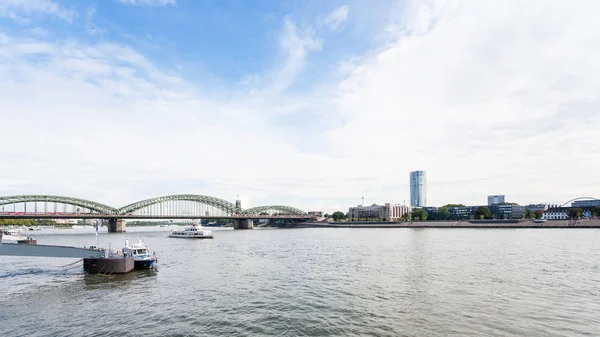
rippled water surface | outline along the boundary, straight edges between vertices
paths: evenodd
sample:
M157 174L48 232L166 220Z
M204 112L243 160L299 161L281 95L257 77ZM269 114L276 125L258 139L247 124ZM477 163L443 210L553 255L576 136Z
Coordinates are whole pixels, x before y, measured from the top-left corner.
M258 229L245 231L215 230L215 240L192 240L168 238L166 228L128 228L128 233L100 235L100 246L122 247L126 238L132 241L141 237L159 257L157 270L110 277L84 274L81 263L71 259L0 257L0 336L359 336L600 336L600 229ZM78 246L96 244L92 230L55 230L34 233L40 244L60 244Z

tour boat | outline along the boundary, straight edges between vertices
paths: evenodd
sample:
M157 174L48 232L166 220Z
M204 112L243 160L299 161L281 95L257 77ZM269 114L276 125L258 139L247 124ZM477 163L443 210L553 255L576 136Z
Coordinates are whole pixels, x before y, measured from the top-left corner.
M544 223L548 221L545 219L535 219L534 222L537 223Z
M192 224L192 226L186 227L182 230L173 230L169 236L175 238L196 238L200 239L207 238L213 238L213 234L211 230L207 230L202 227L196 224Z
M1 240L3 242L7 242L16 243L19 241L27 239L27 237L21 235L20 231L14 230L4 230L2 231Z
M129 245L129 240L126 240L126 246L122 249L123 255L130 256L134 256L134 265L135 269L152 269L155 265L157 261L156 257L153 253L151 254L149 249L146 245L142 243L141 239L138 239L138 242L132 245Z

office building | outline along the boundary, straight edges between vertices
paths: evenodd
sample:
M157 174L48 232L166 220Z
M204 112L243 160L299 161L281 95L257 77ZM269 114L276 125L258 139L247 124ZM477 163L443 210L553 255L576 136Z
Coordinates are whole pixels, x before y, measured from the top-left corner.
M527 209L529 209L529 211L534 212L534 213L539 211L543 212L547 210L549 208L548 204L543 204L530 204L524 207Z
M492 215L493 219L519 219L523 217L525 213L526 207L517 205L509 204L503 203L505 204L496 204L488 206ZM452 220L460 220L475 219L475 214L478 208L483 206L459 206L448 208L449 218Z
M505 195L489 195L488 198L488 206L504 203L505 201Z
M509 204L503 203L505 204L492 204L489 208L495 219L521 219L524 215L526 211L526 207L524 206Z
M350 221L367 221L371 220L388 221L399 221L405 214L409 213L410 207L405 205L387 203L384 205L380 205L374 204L370 206L364 206L360 205L356 207L350 207L348 213L348 217Z
M308 214L307 215L312 217L319 218L323 218L323 216L324 216L322 211L310 211L306 213Z
M429 206L425 207L421 207L428 215L427 219L430 220L436 220L438 216L439 208L437 207L432 206Z
M479 206L458 206L456 207L452 207L448 208L449 216L450 214L450 219L455 220L462 220L473 219L476 211Z
M572 202L571 207L581 208L592 207L600 206L600 200L596 199L592 200L580 200Z
M368 220L372 220L379 219L380 209L382 207L376 204L372 204L374 205L368 206L359 205L356 207L349 207L348 217L350 221Z
M414 171L410 173L410 191L411 207L422 207L426 206L426 171Z
M410 207L405 205L386 203L380 210L380 218L384 221L397 221L401 219L404 215L409 213Z

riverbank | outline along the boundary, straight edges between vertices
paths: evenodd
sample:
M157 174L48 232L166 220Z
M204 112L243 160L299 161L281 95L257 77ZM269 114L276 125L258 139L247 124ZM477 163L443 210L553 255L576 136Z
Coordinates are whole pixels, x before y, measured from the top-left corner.
M495 221L434 221L404 222L345 222L317 223L319 222L299 224L298 227L315 228L600 228L600 219L591 219L587 220L570 221L568 220L551 220L541 223L537 223L533 221L505 221L501 220Z

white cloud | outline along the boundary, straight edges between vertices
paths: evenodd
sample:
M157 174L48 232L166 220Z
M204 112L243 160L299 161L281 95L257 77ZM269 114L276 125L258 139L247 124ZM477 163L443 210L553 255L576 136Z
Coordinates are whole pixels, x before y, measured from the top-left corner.
M96 7L96 5L89 6L85 13L85 21L84 23L87 33L92 36L102 34L106 32L106 29L100 28L97 27L94 21L94 18L96 14Z
M175 5L177 4L176 0L116 0L116 1L125 5L142 6L158 6Z
M50 0L4 0L0 2L0 17L6 17L17 21L21 23L29 23L34 15L45 15L57 17L70 23L77 14L75 11L63 8L56 3Z
M448 4L447 0L420 0L416 1L410 1L402 4L404 5L401 10L401 14L397 16L395 22L386 29L397 38L401 36L420 35L425 34L433 28L443 13L444 8Z
M347 21L349 12L349 5L344 5L334 9L326 18L324 21L325 25L328 25L332 31L338 31L342 29L345 22Z
M24 32L40 37L46 37L50 35L50 32L40 27L36 27L34 28L28 29Z
M362 195L370 202L401 202L408 198L408 171L424 168L428 173L428 200L435 205L451 202L484 203L486 194L505 193L511 202L562 202L578 195L597 196L596 170L600 165L599 127L600 45L597 38L600 27L594 15L599 4L595 0L575 6L560 2L508 2L453 1L449 2L415 1L397 17L391 41L363 55L354 55L341 65L344 70L298 94L288 90L305 70L312 53L321 50L324 42L311 28L297 25L287 17L279 40L283 60L264 73L248 75L242 88L227 88L216 97L198 92L197 85L161 68L130 46L112 43L91 44L76 40L52 41L0 34L0 119L2 126L0 156L12 165L0 165L0 194L52 193L84 197L117 206L152 196L187 192L211 195L232 200L240 193L251 205L284 204L329 212L359 203Z
M284 21L284 26L280 38L280 46L284 54L285 62L279 67L274 75L272 86L277 92L288 87L294 80L296 76L304 67L308 53L312 51L317 51L321 49L323 41L315 36L314 30L306 29L299 29L295 23L287 16Z
M254 182L285 178L298 164L269 153L280 153L289 158L296 152L280 131L271 128L266 111L278 109L253 96L241 96L233 103L195 94L196 89L181 79L158 69L147 58L128 46L107 43L91 44L70 40L57 43L6 36L0 46L0 58L7 61L0 63L0 90L6 94L0 112L4 132L0 136L0 142L6 145L0 151L14 166L0 168L0 176L10 176L29 183L21 185L23 193L33 193L35 189L56 194L79 195L113 204L127 203L139 198L162 194L187 192L214 195L230 199L237 194L250 194L256 203L269 194L272 188L257 188ZM291 46L282 41L282 47L286 60L284 69L289 70L305 56L304 48L314 48L312 40L297 35L292 32L281 37L301 42L302 46ZM9 146L22 131L35 136L28 139L28 145L18 150ZM1 187L0 194L12 194L13 186ZM97 188L107 189L100 196ZM181 189L173 192L173 186Z
M250 74L252 75L247 75L242 78L239 83L240 85L247 86L254 86L259 84L260 82L260 75L256 74Z
M563 3L506 1L493 3L476 1L416 1L398 21L404 24L396 29L396 42L383 48L365 61L354 66L349 77L338 87L338 117L348 121L345 125L330 132L328 145L331 152L364 161L365 155L382 161L386 168L374 168L388 181L407 181L409 170L426 169L429 175L429 199L434 205L452 201L481 204L486 194L499 190L517 202L557 201L581 194L594 194L595 188L572 187L574 183L584 184L592 176L600 161L590 154L600 151L596 129L600 126L600 103L596 89L600 84L600 67L596 61L600 55L600 45L596 43L600 27L593 14L600 4L591 0L574 7ZM441 182L464 181L498 175L502 177L456 185Z

